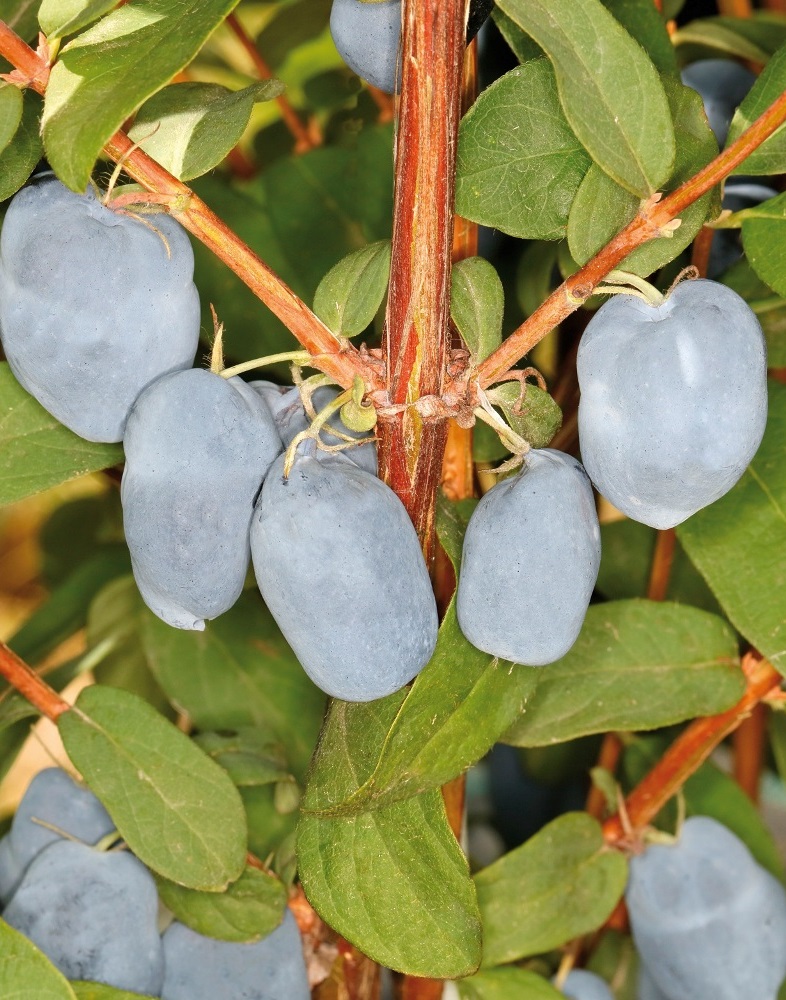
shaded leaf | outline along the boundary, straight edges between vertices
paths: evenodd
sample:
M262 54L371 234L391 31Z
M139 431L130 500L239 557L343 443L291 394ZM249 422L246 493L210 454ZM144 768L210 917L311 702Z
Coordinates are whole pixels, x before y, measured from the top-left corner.
M542 448L547 446L562 425L562 410L549 394L535 385L527 384L526 391L520 405L521 386L518 381L494 385L491 398L503 410L506 419L515 432L523 438L534 448Z
M360 704L332 701L310 772L303 808L329 817L352 814L436 788L460 774L484 754L526 706L539 679L539 671L498 660L470 645L459 630L453 599L442 621L436 651L411 688L371 703ZM447 554L456 566L472 503L451 504L441 498L438 509L438 534Z
M10 503L86 473L114 465L123 459L122 446L90 443L66 428L50 415L19 385L6 362L0 362L0 504Z
M35 984L35 1000L75 1000L75 994L64 977L34 945L30 940L0 919L0 995L9 999L29 997L31 984Z
M783 460L783 443L786 438L786 386L769 382L769 418L763 441L750 465L734 488L718 501L698 512L677 528L678 537L735 627L781 672L786 672L786 620L783 613L783 593L786 586L786 464Z
M208 624L203 633L173 629L152 615L147 615L142 627L143 643L152 671L171 701L186 712L199 729L236 729L246 726L262 727L286 748L288 758L297 777L304 773L321 725L325 697L307 677L257 593L249 591L226 613Z
M560 1000L565 996L540 975L525 969L504 967L483 970L461 981L457 984L460 1000Z
M151 870L190 888L220 891L244 871L246 850L246 821L240 796L226 773L180 731L136 695L107 687L91 686L81 692L73 709L61 714L57 725L68 755L94 793L102 801L129 847Z
M75 191L83 191L102 147L130 114L188 64L209 36L237 4L237 0L189 0L176 4L166 0L137 0L116 9L64 47L52 70L46 92L43 121L43 134L47 157L60 179Z
M622 186L640 197L645 197L660 188L672 172L676 146L668 103L658 73L646 54L598 0L500 0L499 7L546 51L553 65L561 104L570 127L596 163Z
M771 288L781 296L786 296L786 192L740 213L742 218L742 238L746 256L755 273Z
M653 729L695 717L723 712L737 702L744 689L735 636L723 619L694 608L662 602L630 600L590 606L578 639L566 656L542 670L538 686L520 719L505 735L505 742L526 746L548 745L591 733L619 730Z
M456 211L463 217L518 237L530 239L558 239L564 234L571 203L591 160L566 121L558 100L553 70L546 59L538 59L511 71L485 89L462 120L459 132L456 186Z
M726 16L694 19L678 29L672 36L672 43L682 49L681 56L686 52L691 53L696 49L711 49L715 53L728 55L762 64L767 62L770 56L786 42L786 18L776 13L767 11L756 11L750 18Z
M277 878L248 865L237 881L233 882L224 892L202 892L183 887L160 877L155 877L160 898L177 919L202 935L220 940L240 942L257 941L271 933L281 923L287 903L286 886Z
M603 0L604 5L626 30L642 47L646 51L653 63L661 74L678 75L678 69L675 50L667 30L665 17L658 9L655 3L651 3L647 0Z
M178 178L187 181L206 173L221 162L240 139L247 126L255 103L270 100L283 93L284 85L275 79L255 83L237 92L216 84L185 82L167 86L152 97L141 107L127 135L146 152Z
M577 263L584 264L634 218L640 208L640 200L620 186L597 166L593 165L584 178L572 206L568 223L568 241L571 253ZM695 91L675 80L665 80L664 84L674 119L678 144L674 170L665 186L665 191L671 191L696 173L717 155L718 147L706 119L701 98ZM718 215L717 194L709 192L688 207L681 215L681 226L670 236L658 237L633 251L619 264L620 269L646 276L677 257L692 241L709 215Z
M474 875L483 925L483 965L489 966L511 961L550 950L602 926L623 894L627 877L627 862L623 855L605 846L600 823L584 813L567 813L552 822L523 845Z
M543 50L509 17L500 10L496 5L492 12L492 19L520 63L526 62L544 55Z
M298 826L297 849L300 879L310 903L330 926L376 962L411 975L434 978L456 978L474 972L481 958L481 932L474 889L466 860L448 824L440 791L434 791L366 813L337 819L303 816Z
M252 787L293 780L288 770L283 747L266 737L265 733L255 728L247 728L231 734L208 732L198 734L194 737L195 741L205 752L228 772L237 787Z
M102 16L117 5L117 0L42 0L38 15L39 23L43 32L52 40L77 32Z
M22 91L15 86L0 82L0 153L6 148L14 136L21 122L24 101Z
M38 27L38 9L42 0L0 0L0 18L16 33L26 41L31 41L36 35Z
M37 95L27 92L24 97L21 121L10 144L0 154L0 201L9 198L21 188L31 175L42 154L42 144L39 132L39 122L41 111L41 102Z
M773 368L786 367L786 299L776 295L755 273L747 260L741 259L724 273L721 280L744 298L756 315L762 327L767 343L767 355L768 365Z
M457 262L453 265L451 275L451 317L475 363L479 364L501 344L504 306L504 289L496 269L482 257L472 257Z
M736 112L729 128L727 146L735 141L786 89L786 45L773 56ZM775 132L753 151L733 173L748 175L770 175L786 172L786 126L781 125Z
M316 314L336 336L351 338L363 332L373 320L385 297L389 280L391 245L389 240L377 242L351 253L332 267L320 282L315 292L313 307Z

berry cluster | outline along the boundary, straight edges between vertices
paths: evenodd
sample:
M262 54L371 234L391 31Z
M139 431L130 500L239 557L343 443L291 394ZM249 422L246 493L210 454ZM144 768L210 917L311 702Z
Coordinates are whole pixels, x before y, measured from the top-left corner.
M155 881L145 866L126 850L117 849L113 822L97 798L60 768L42 770L31 783L17 810L9 833L0 842L0 897L5 921L29 938L69 980L96 982L164 1000L211 1000L241 996L250 1000L308 1000L310 994L298 927L288 909L280 926L260 941L247 944L210 939L165 916L162 921Z

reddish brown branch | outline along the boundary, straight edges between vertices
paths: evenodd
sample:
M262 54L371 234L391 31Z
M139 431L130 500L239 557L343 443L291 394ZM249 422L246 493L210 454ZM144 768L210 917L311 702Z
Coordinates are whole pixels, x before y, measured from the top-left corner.
M721 15L745 18L746 17L751 17L753 12L750 0L718 0L718 8Z
M750 714L756 705L770 693L780 688L782 677L769 663L754 653L749 653L742 659L748 680L746 692L738 703L731 709L718 715L696 720L687 727L653 768L626 799L626 814L633 831L641 830L650 823L671 797L677 793L687 779L696 771L723 739L737 728ZM604 826L606 841L613 844L624 840L629 832L621 816L617 815L608 820Z
M658 235L691 204L719 183L786 120L786 92L783 92L773 103L737 140L706 167L662 200L651 199L643 205L637 216L594 257L553 292L546 301L477 369L481 387L487 387L512 367L555 327L583 303L603 277L620 264L633 249Z
M676 544L676 533L674 528L658 531L656 541L647 593L647 597L652 600L661 601L665 599L668 588L670 576Z
M54 722L62 714L70 709L69 704L61 698L59 694L47 684L5 644L0 643L0 674L32 705L44 716Z
M313 137L310 132L284 94L275 98L281 114L282 118L286 126L296 141L295 152L300 153L313 149L320 144L319 138ZM226 24L235 35L252 61L259 77L263 80L274 79L274 74L263 57L254 41L249 35L236 14L232 13L226 18Z
M171 199L173 212L181 223L233 271L287 327L313 357L315 366L346 388L351 386L354 376L360 373L371 389L382 388L376 373L351 345L339 343L305 303L185 185L140 149L135 148L124 132L117 132L104 147L104 152L115 161L122 160L125 172L153 194ZM40 78L45 62L0 20L0 53L32 80L31 85L41 94L46 89Z
M380 420L380 474L402 499L417 529L429 562L433 554L435 497L440 478L446 432L445 413L425 413L415 407L425 397L442 398L449 344L449 296L456 152L460 105L467 0L405 0L403 7L402 89L399 110L391 273L384 346L390 404L403 410Z
M708 226L703 226L693 243L691 261L692 266L695 266L701 277L707 276L712 245L715 234L715 230Z
M753 709L749 717L743 721L733 735L734 767L734 777L741 788L754 803L758 803L761 775L763 770L766 741L767 710L763 704L758 704Z

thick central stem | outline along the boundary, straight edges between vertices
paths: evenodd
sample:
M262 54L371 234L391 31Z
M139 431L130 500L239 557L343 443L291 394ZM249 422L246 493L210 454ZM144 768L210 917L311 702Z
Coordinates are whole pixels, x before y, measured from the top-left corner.
M396 180L391 273L384 347L390 403L405 409L379 422L381 475L402 499L416 527L429 560L433 553L435 501L446 437L446 420L414 405L428 396L441 397L449 350L449 302L457 133L459 124L467 0L404 0L402 82L396 153Z

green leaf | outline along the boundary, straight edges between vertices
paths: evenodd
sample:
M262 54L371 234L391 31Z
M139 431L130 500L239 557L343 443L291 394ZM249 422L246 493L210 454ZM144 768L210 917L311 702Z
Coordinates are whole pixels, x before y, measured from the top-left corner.
M38 27L37 15L41 0L0 0L0 20L4 21L12 30L26 41L30 41L36 36Z
M783 571L786 564L786 464L783 460L783 443L786 438L786 387L771 381L769 387L769 418L763 441L755 457L736 486L721 499L692 516L677 529L680 541L714 593L732 623L779 671L786 672L786 623L783 612L782 590L786 582Z
M248 124L255 103L272 100L285 90L280 81L269 80L254 83L237 92L216 84L189 82L173 84L158 92L141 107L129 132L129 137L154 159L181 180L188 181L206 173L219 164L239 141Z
M75 33L101 17L117 5L117 0L42 0L39 11L38 18L42 30L51 40Z
M237 4L237 0L189 0L176 4L166 0L138 0L115 10L64 47L51 73L44 104L43 133L47 158L60 179L75 191L83 191L102 147L131 113L189 63L209 36Z
M456 186L456 212L468 219L518 237L530 239L558 239L564 234L571 203L591 161L565 119L559 103L553 70L546 59L538 59L511 71L485 89L461 121L459 135Z
M330 817L353 814L433 789L454 778L483 756L526 705L539 678L539 671L498 660L470 645L459 630L453 599L442 622L435 654L410 689L366 705L332 701L312 766L303 805L304 810ZM460 555L462 538L473 504L450 504L441 498L438 509L438 532L442 544L455 566Z
M724 16L696 19L681 27L672 36L672 44L681 48L680 57L682 61L690 61L696 48L714 50L712 54L724 54L764 64L774 52L786 42L786 19L774 12L756 11L751 18Z
M271 933L281 923L287 903L287 893L284 884L276 877L249 866L224 892L202 892L186 888L157 876L156 881L160 898L177 919L202 935L221 940L239 942L257 941Z
M572 256L580 264L584 264L634 218L640 208L640 200L616 183L597 165L593 165L584 178L572 206L568 222L568 242ZM677 154L673 172L665 186L666 191L673 190L711 161L718 151L717 143L708 125L701 98L695 91L676 80L665 80L664 85L669 99L676 128ZM693 240L710 213L717 214L719 207L712 206L714 196L711 191L690 205L680 216L681 224L673 235L659 237L634 250L619 264L620 269L646 276L677 257Z
M523 715L505 736L505 741L522 746L542 746L597 732L654 729L698 716L720 713L735 704L744 690L744 679L740 670L735 636L722 618L694 608L662 602L633 600L610 602L589 607L579 638L565 657L542 670L540 682Z
M294 780L288 770L285 755L280 744L273 742L258 728L245 728L231 734L208 732L200 733L194 738L196 743L213 759L229 773L235 785L239 787L253 787Z
M767 343L767 358L769 367L775 368L786 367L786 299L772 293L771 289L757 276L746 259L741 259L724 273L721 280L744 298L756 315L762 327Z
M475 971L481 958L481 931L474 888L466 860L448 824L440 791L435 791L355 816L333 820L303 815L298 828L297 849L300 879L310 903L331 927L378 963L411 975L433 978L457 978Z
M22 91L18 88L9 84L0 83L0 153L6 148L14 136L21 122L24 101Z
M452 266L451 281L451 317L474 361L477 365L494 351L501 343L504 306L504 289L496 269L482 257L472 257L457 262Z
M645 0L603 0L603 4L616 19L647 53L660 74L678 76L678 69L675 51L666 27L664 16L658 10L655 4Z
M457 985L461 1000L563 1000L564 995L541 976L531 971L519 968L503 967L483 970L473 976L460 981Z
M8 504L83 474L108 467L122 461L123 453L120 445L95 444L84 440L66 428L50 415L19 385L6 362L0 362L0 504Z
M40 159L42 152L42 145L39 133L41 102L37 95L28 92L24 97L21 122L12 140L0 154L0 201L9 198L19 190L28 179Z
M736 140L786 89L786 45L773 56L736 112L729 128L727 146ZM746 158L734 172L749 175L770 175L786 172L786 126L782 125Z
M516 290L519 303L525 315L529 316L540 306L556 286L557 257L559 244L539 241L527 244L520 258L517 275Z
M747 210L742 214L742 238L746 256L755 273L771 288L781 296L786 296L786 192Z
M153 871L190 888L221 891L244 871L246 851L246 821L240 796L225 771L208 758L192 741L136 695L109 687L91 686L81 692L73 709L60 715L57 726L70 759L108 810L127 846Z
M484 932L483 965L489 966L513 961L556 948L601 926L613 910L623 893L627 877L627 862L623 855L605 846L600 824L585 813L567 813L552 822L523 845L474 875Z
M70 982L78 1000L145 1000L146 996L102 984L90 982Z
M492 19L520 63L544 56L543 50L513 21L496 6L492 10Z
M598 0L500 0L499 6L546 51L553 65L562 106L572 130L595 161L615 180L634 195L645 197L659 189L670 176L674 164L676 145L668 102L656 69L641 48Z
M322 722L325 697L307 677L257 593L250 591L243 595L231 610L208 624L203 633L173 629L151 615L146 616L142 629L143 643L154 675L172 702L184 710L200 730L234 730L246 726L262 727L286 748L287 755L296 776L304 774Z
M35 1000L75 1000L75 994L64 977L34 945L30 940L0 919L0 996L10 999L30 997L31 984L35 984Z
M377 242L349 254L332 267L320 282L314 296L314 312L336 336L350 338L363 332L373 320L384 299L389 281L391 246L389 240Z
M521 391L521 385L518 381L494 385L490 398L502 409L506 419L515 432L525 439L534 448L542 448L548 445L562 425L562 412L559 406L547 392L534 385L527 384L525 394L518 408Z
M51 594L8 641L12 649L27 663L35 665L62 642L85 626L91 601L112 580L130 570L130 560L127 548L118 545L96 550L92 556L76 568Z

